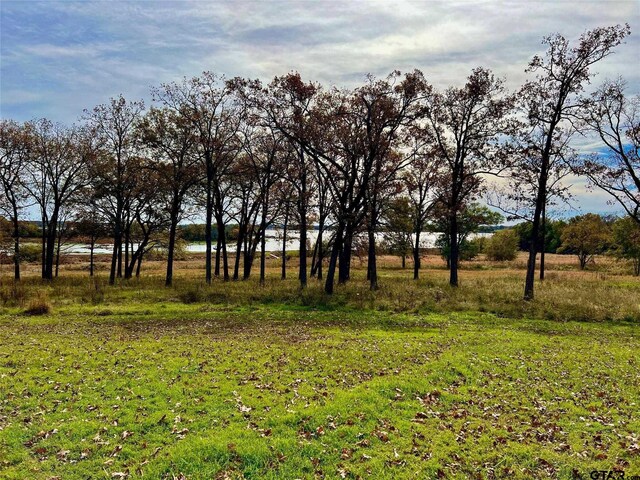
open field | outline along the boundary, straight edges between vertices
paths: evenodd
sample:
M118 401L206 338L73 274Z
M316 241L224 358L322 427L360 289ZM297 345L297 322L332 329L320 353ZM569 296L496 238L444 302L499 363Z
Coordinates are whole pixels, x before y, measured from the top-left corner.
M103 270L92 282L79 262L64 265L59 279L45 287L35 278L37 266L29 266L27 279L17 287L5 277L0 288L0 478L16 479L153 478L572 478L596 470L623 470L627 477L640 474L640 335L640 279L626 275L618 263L598 258L597 271L577 272L574 257L548 256L548 276L533 303L522 302L522 257L506 264L470 261L461 272L461 288L452 291L440 259L430 259L420 281L412 282L410 269L399 270L397 259L382 258L381 291L370 293L357 260L353 280L328 299L314 279L307 292L299 293L293 267L288 281L281 282L276 262L269 267L267 285L260 287L256 280L202 285L201 259L179 262L174 288L163 288L162 263L149 262L142 278L108 288ZM24 314L34 298L52 308L49 314L36 316Z

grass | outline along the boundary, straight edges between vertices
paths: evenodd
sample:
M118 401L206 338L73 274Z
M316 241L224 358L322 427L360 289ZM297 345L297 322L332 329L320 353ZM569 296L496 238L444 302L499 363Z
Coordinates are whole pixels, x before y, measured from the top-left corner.
M390 265L383 269L382 290L371 295L358 269L354 280L328 299L313 282L308 292L299 293L295 280L270 280L263 289L254 281L206 286L193 276L192 263L183 263L173 289L162 288L160 264L151 267L146 278L110 288L101 277L91 282L69 267L53 285L44 286L30 276L17 287L5 279L0 292L4 310L0 318L0 479L151 478L155 479L294 478L574 478L577 472L587 478L592 470L622 470L628 476L640 474L640 385L638 321L640 280L603 271L583 273L559 268L552 271L532 305L520 301L522 274L514 267L464 270L459 291L446 287L446 271L432 268L418 284L407 279L409 274ZM35 317L24 314L31 298L45 297L53 310ZM275 264L269 274L278 278Z

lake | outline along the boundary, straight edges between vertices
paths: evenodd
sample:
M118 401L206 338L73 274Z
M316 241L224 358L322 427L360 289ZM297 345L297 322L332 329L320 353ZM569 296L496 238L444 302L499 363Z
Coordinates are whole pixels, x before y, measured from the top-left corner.
M282 249L282 230L267 230L266 243L266 250L270 252L280 252ZM90 253L88 244L74 243L68 243L63 246L63 250L64 254L78 255L86 255ZM287 231L286 251L295 251L299 250L299 231ZM429 233L423 233L421 236L421 248L430 248L434 247L439 234ZM207 250L204 242L188 243L186 250L193 253L203 253ZM112 251L112 244L98 244L94 250L94 254L110 254ZM317 230L312 230L308 232L308 237L312 247L315 243L318 234ZM230 241L228 248L229 252L235 252L235 241ZM383 234L379 233L376 235L376 239L379 243L384 240ZM480 236L489 237L490 233L475 234L471 236L472 238ZM325 238L327 238L327 232L325 232ZM215 252L215 242L213 246Z

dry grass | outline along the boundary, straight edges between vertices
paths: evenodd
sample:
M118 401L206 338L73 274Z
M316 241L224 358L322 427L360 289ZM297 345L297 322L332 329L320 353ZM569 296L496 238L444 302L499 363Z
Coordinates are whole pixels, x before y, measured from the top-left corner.
M24 311L25 314L34 316L41 315L46 315L51 313L52 308L46 293L40 291L30 300L27 306Z
M595 265L585 271L579 271L575 257L560 255L548 255L546 281L536 283L536 300L531 302L522 302L525 256L523 252L512 262L491 262L482 258L464 263L460 275L460 288L451 288L448 284L448 272L442 259L436 256L426 257L419 282L413 281L410 262L403 270L397 257L384 256L379 259L380 290L371 293L368 288L364 259L354 258L351 281L338 287L331 298L323 293L323 283L312 278L306 291L300 291L296 278L297 260L293 258L288 267L289 279L281 282L279 261L272 259L268 261L266 285L260 286L257 281L257 264L253 277L246 281L224 282L216 279L210 287L204 283L203 258L195 255L186 260L175 263L174 288L163 288L165 263L153 260L144 264L141 278L118 282L117 287L108 287L106 279L108 264L105 257L98 262L96 278L89 279L86 265L77 260L62 266L59 279L50 284L44 284L38 279L39 265L26 265L23 283L17 286L5 275L0 286L0 300L5 308L21 307L45 290L53 307L116 305L134 305L142 303L224 304L240 306L267 304L332 309L345 307L369 310L418 313L471 311L493 313L502 317L519 318L525 317L564 321L640 321L640 278L629 275L627 265L607 257L598 258Z

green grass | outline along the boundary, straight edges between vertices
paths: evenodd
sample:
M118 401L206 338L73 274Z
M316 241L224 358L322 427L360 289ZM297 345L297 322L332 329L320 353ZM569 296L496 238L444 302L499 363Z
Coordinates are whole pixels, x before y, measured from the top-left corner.
M162 289L160 277L111 288L74 276L64 277L49 287L29 278L13 293L5 280L0 328L0 479L166 478L210 479L217 478L572 478L575 471L587 478L591 470L624 470L627 476L640 474L640 341L637 328L637 281L628 276L575 281L549 278L535 304L520 304L520 277L483 277L484 273L463 272L463 287L457 292L447 288L442 274L415 284L397 279L406 273L386 270L382 290L373 295L359 279L340 289L334 298L323 297L319 285L300 295L294 281L271 281L261 290L254 280L210 287L178 277L176 289ZM24 309L36 292L51 305L51 314L25 316ZM561 313L546 315L552 296ZM582 301L583 305L573 321L569 311ZM595 312L595 321L583 321Z

